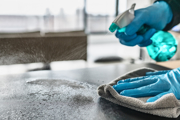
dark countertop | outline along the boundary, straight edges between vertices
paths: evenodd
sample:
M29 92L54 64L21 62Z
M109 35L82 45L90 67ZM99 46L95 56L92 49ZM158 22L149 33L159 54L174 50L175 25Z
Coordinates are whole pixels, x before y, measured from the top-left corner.
M128 65L121 64L117 65L109 65L102 67L81 69L66 71L47 71L29 72L24 74L14 75L0 76L0 120L51 120L109 120L169 120L168 118L164 118L143 113L132 110L112 103L102 98L97 95L97 87L102 84L107 83L125 73L138 68L144 67L148 67L153 68L157 70L167 70L168 68L163 67L153 64L144 64ZM180 116L178 119L180 120Z

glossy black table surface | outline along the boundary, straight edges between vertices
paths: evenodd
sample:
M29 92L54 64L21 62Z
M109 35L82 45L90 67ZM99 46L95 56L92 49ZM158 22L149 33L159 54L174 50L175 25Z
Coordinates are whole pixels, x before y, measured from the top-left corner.
M157 120L168 120L168 118L159 117L135 111L112 103L102 98L97 95L97 87L102 84L107 83L125 73L138 68L145 67L153 68L157 70L168 70L168 68L163 67L153 64L144 64L128 65L121 64L117 65L109 65L101 67L81 69L65 71L42 71L30 72L23 74L14 75L0 76L0 120L51 120Z

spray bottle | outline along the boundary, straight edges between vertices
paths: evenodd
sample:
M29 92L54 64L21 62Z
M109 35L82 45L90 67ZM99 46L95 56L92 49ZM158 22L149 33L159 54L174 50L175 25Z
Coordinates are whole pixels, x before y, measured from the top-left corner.
M178 44L176 39L168 32L162 31L158 31L150 38L152 41L152 43L146 47L149 55L152 59L158 62L167 61L171 59L175 54L177 50L177 44ZM135 17L134 14L134 9L136 4L133 4L130 9L127 10L121 14L117 16L109 28L110 32L113 32L117 30L120 32L125 32L126 26L130 24ZM148 31L151 28L147 25L143 25L138 31L137 34L140 35L141 35Z

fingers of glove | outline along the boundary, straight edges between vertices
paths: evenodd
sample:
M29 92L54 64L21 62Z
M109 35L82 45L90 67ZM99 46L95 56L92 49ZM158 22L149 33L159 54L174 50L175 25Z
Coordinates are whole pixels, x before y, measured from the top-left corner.
M138 44L139 47L147 47L147 46L152 44L152 40L146 40L148 41Z
M146 76L152 75L156 75L167 74L165 73L172 71L170 70L166 70L162 71L152 72L146 72Z
M127 79L118 81L117 84L128 82L131 82L140 80L148 78L148 76L145 76L141 77L131 78Z
M145 13L144 15L141 9L137 10L135 12L135 17L131 23L127 26L126 27L125 34L128 35L132 35L136 33L145 22L146 19L144 19L148 17L147 16Z
M154 102L163 96L170 93L169 90L168 92L164 92L159 94L154 97L149 98L147 101L148 102Z
M115 35L116 37L123 40L127 42L132 40L136 38L137 36L137 34L129 35L130 36L126 35L124 34L126 33L120 32L117 31Z
M148 40L156 33L156 29L152 28L148 30L143 36L144 40ZM144 42L143 40L142 42Z
M142 43L143 37L139 35L136 37L136 38L130 41L128 41L128 42L122 39L119 39L120 43L127 46L134 46L140 43L141 41Z
M137 44L141 47L145 47L151 44L152 42L152 40L150 39L156 32L157 31L153 28L151 29L149 29L143 36L143 41L139 44Z
M169 72L170 76L173 76L171 77L176 76L178 80L179 78L180 80L180 69L178 68L176 69L170 70Z
M157 82L157 79L144 79L142 80L130 82L126 82L115 85L113 87L117 92L121 92L122 90L131 89L138 88L144 86L146 86L153 83Z
M162 85L157 83L159 82L155 82L155 83L145 86L133 89L127 90L123 90L120 94L120 95L132 97L144 97L151 96L159 94L166 91L164 90L166 89L162 89L165 87L161 88L163 87L158 87Z
M115 35L118 39L121 35L122 34L124 33L122 32L120 32L116 31Z

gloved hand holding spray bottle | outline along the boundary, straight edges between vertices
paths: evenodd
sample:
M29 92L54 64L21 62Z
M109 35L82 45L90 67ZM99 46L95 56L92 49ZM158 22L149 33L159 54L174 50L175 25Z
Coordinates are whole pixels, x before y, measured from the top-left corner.
M109 29L112 32L116 31L116 37L119 38L121 44L123 44L129 46L139 45L141 47L146 47L148 52L149 56L156 61L167 61L172 58L175 54L177 50L177 41L169 32L161 31L172 19L173 15L171 10L167 4L163 1L159 2L157 2L147 8L141 9L134 11L135 5L135 4L132 5L130 9L129 9L123 13L117 16L111 25Z

